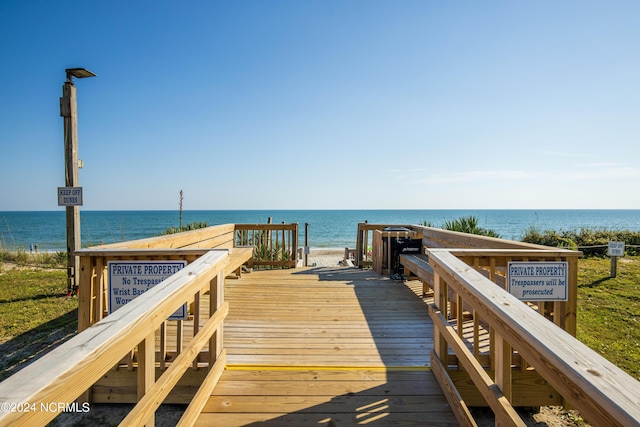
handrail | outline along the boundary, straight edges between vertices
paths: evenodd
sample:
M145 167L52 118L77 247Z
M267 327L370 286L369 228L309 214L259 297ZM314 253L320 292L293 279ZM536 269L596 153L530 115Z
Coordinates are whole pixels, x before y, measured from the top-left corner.
M496 414L497 424L519 424L520 420L515 419L510 402L511 390L512 348L593 425L640 426L640 383L594 351L554 324L545 320L535 311L501 288L446 249L427 249L430 264L434 270L434 303L430 305L430 314L434 322L434 348L431 366L443 389L448 391L448 398L452 401L459 397L447 372L449 349L453 349L455 354ZM493 332L495 377L487 379L484 368L473 361L477 355L471 354L462 341L460 329L463 325L449 320L449 290L458 295L457 304L462 302L473 310L473 316L481 319ZM461 423L466 422L463 414L467 411L461 410L456 413ZM460 406L459 399L454 405Z
M484 248L507 249L529 249L533 250L550 249L545 246L534 244L503 239L446 230L438 228L418 225L396 224L379 224L359 223L358 226L356 246L356 260L355 264L360 267L372 267L373 259L368 249L374 245L374 231L381 231L388 227L402 227L422 234L423 245L427 247L438 248Z
M179 372L183 372L197 360L201 346L209 342L209 370L220 372L225 363L221 343L221 325L228 311L228 304L223 303L224 271L229 255L229 250L211 250L195 261L108 316L56 348L46 355L0 383L0 404L18 403L32 405L26 411L0 412L0 424L42 425L54 418L59 410L47 410L51 404L70 404L134 348L138 345L138 384L139 402L131 418L138 426L146 423L169 391L180 378ZM209 291L211 298L209 321L180 356L155 384L155 330L180 306L195 297L197 301L202 291ZM207 382L211 388L217 380Z

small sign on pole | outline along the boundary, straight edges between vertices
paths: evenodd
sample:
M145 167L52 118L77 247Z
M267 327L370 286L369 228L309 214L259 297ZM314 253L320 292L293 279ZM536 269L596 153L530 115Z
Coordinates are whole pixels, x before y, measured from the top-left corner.
M58 187L58 206L83 206L83 194L82 187Z
M610 241L609 243L608 241L608 250L607 255L611 257L612 256L624 256L625 248L625 242Z
M608 248L607 255L611 257L610 272L610 278L615 278L617 275L617 257L624 256L625 248L625 242L609 241L608 244Z

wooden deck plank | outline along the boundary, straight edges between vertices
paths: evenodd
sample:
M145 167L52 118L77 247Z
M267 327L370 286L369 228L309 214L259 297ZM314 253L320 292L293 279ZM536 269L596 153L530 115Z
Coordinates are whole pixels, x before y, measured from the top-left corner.
M377 276L373 271L351 268L307 268L291 270L256 271L226 284L225 299L231 306L224 328L224 344L227 351L228 367L204 408L196 425L278 425L326 425L331 419L339 426L366 424L374 425L456 425L455 419L429 367L429 355L433 346L433 329L424 300L420 297L423 287L396 282Z

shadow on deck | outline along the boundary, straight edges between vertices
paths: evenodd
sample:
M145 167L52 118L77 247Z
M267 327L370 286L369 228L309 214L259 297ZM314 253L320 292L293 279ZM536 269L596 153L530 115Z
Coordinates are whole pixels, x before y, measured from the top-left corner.
M225 300L230 303L230 312L225 325L225 346L228 352L227 369L202 412L197 425L251 426L256 425L292 426L309 425L408 425L457 425L450 408L429 368L429 354L433 346L431 322L424 299L417 295L423 290L419 282L400 283L378 276L373 271L348 268L312 268L308 269L259 271L246 275L240 280L227 282Z

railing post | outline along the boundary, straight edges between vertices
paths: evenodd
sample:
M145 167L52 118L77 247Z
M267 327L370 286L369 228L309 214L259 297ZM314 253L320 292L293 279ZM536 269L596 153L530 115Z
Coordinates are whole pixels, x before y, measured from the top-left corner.
M80 259L80 282L77 289L78 295L78 332L81 332L89 327L92 323L92 299L93 281L95 277L93 265L93 257L87 256L82 256Z
M155 382L155 332L151 332L138 346L138 359L137 382L137 398L139 402L142 399ZM154 415L145 424L146 427L154 427Z
M512 352L511 345L496 331L494 337L495 353L495 382L510 403L512 400L512 373L511 368Z
M574 337L576 336L577 322L577 311L578 289L578 257L573 256L568 258L568 300L564 306L565 310L563 314L563 329Z
M93 300L92 309L93 312L92 317L92 324L102 320L107 303L107 289L106 278L104 277L105 261L105 257L99 257L95 259L94 268L94 272L95 278L92 282L93 291L92 289Z
M357 267L361 267L362 255L362 236L361 223L358 223L357 233L356 240L356 244L355 263Z
M447 293L448 291L446 283L441 278L439 274L434 267L434 303L443 315L448 319L447 298ZM434 351L437 356L445 367L448 366L448 345L445 337L439 332L439 327L434 324Z
M217 273L219 274L210 281L209 297L210 295L209 314L209 318L212 317L224 302L224 279L225 275L224 270ZM223 326L222 324L209 339L209 359L208 368L209 370L213 369L214 364L222 352L223 346Z
M200 302L201 292L199 291L194 295L193 323L193 337L195 337L199 331L200 327ZM196 355L193 361L192 366L192 370L198 370L198 355Z
M294 223L294 229L292 232L293 236L292 237L292 253L294 261L294 268L297 267L298 246L299 238L299 230L298 223Z

